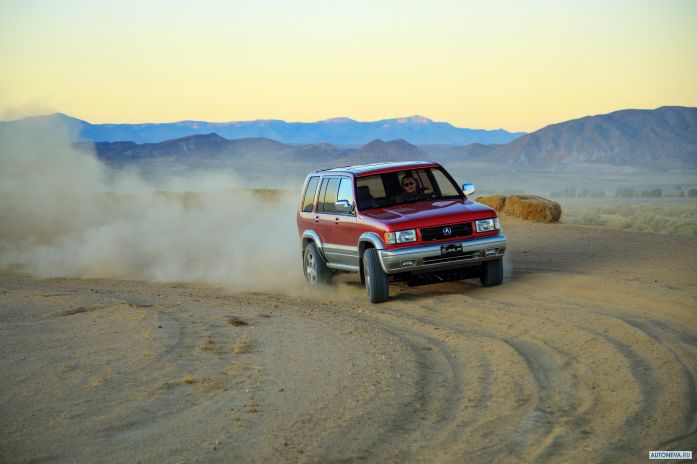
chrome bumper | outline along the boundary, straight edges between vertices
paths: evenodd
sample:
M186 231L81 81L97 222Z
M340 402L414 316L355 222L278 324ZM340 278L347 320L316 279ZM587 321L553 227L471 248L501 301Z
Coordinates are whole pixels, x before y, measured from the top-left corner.
M497 235L475 239L453 241L431 245L426 245L377 251L384 273L393 274L404 272L422 272L437 271L475 265L480 262L500 258L504 254L506 246L506 237L502 232ZM462 253L455 256L441 256L441 245L462 243Z

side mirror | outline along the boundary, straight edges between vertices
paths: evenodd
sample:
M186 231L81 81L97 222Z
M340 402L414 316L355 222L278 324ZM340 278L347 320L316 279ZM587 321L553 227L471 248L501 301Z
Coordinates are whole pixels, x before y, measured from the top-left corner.
M354 206L354 205L350 200L346 199L340 199L335 202L336 211L339 212L345 213L349 213L353 212Z
M468 183L466 183L462 185L462 190L464 193L464 194L468 196L475 192L475 188L474 184Z

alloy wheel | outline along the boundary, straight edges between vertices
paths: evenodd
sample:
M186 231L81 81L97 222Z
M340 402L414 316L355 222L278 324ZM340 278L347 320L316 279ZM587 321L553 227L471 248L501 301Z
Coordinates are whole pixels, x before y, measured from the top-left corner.
M314 255L308 251L305 255L306 273L306 277L308 281L311 285L315 285L317 282L317 277L318 273L316 267L316 261Z

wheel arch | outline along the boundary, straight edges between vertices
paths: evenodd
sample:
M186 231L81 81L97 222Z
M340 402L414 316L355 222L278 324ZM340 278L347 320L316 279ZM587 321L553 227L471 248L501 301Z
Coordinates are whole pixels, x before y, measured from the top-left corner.
M363 234L359 238L358 248L359 266L359 270L360 280L362 284L365 284L364 268L363 259L363 255L366 249L370 248L374 248L379 250L384 248L384 243L379 235L373 232L368 232Z
M321 240L318 234L313 230L305 230L302 235L302 240L301 255L304 255L304 251L306 247L309 243L314 243L318 250L322 259L326 262L326 258L324 255L323 245Z

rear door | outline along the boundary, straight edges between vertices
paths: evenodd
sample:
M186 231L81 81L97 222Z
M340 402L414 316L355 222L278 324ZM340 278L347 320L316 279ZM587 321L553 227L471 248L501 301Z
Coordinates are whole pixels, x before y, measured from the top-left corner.
M352 211L340 211L336 204L338 199L343 204L355 205L355 199L353 187L353 179L349 176L328 176L323 179L318 198L316 215L317 231L322 241L325 256L330 263L342 266L358 266L358 251L357 242L358 236L355 206Z

